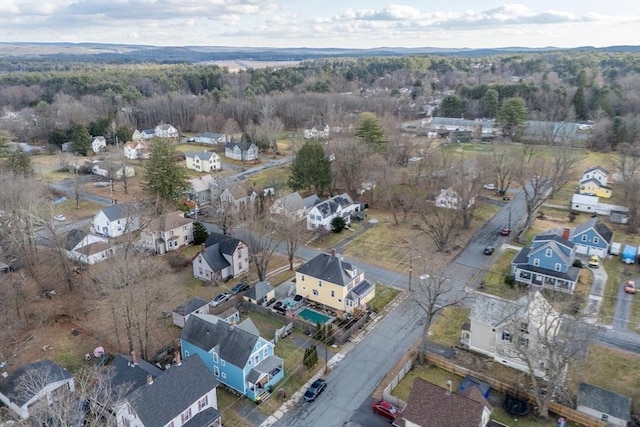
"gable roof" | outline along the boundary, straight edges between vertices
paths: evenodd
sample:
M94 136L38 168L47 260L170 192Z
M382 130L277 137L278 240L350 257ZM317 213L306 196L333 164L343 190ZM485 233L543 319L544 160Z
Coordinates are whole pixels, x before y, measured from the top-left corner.
M582 180L580 182L581 186L583 184L592 183L601 188L606 189L611 189L611 187L604 185L597 179L595 178L588 178L590 179Z
M109 221L114 221L119 219L126 218L131 215L135 207L131 204L125 203L119 203L106 207L101 210Z
M473 297L474 303L470 315L470 319L487 325L496 326L523 313L526 305L522 300L515 301L479 292L475 292Z
M480 425L485 405L457 393L449 393L446 389L430 383L419 378L415 378L407 401L407 405L401 415L404 419L423 426L456 427L476 427Z
M283 208L287 213L291 213L299 210L305 207L304 202L302 198L298 192L294 192L278 199L282 204Z
M347 271L354 271L354 267L350 263L343 261L340 257L324 253L321 253L297 269L296 272L339 285L344 286L351 282L353 278Z
M196 137L207 138L218 139L225 135L223 134L211 132L202 132L204 133L199 133L194 136Z
M6 378L0 378L0 392L19 407L23 406L27 402L37 394L40 390L33 390L29 387L22 389L19 385L24 382L23 375L28 375L32 372L39 376L44 375L43 380L38 379L38 383L44 383L48 384L73 378L73 375L65 369L50 360L43 360L37 362L23 365L18 368L10 375Z
M68 251L72 251L88 234L87 232L82 230L76 229L72 229L66 234L64 242L64 248Z
M208 301L198 297L196 297L173 309L172 312L184 316L191 313L196 310L205 306L209 304Z
M189 183L192 190L197 193L208 190L214 186L216 181L211 175L203 175L189 180Z
M227 235L219 233L211 232L205 242L205 249L216 244L219 244L219 252L228 255L232 255L235 251L238 246L241 242L240 240L232 236Z
M631 397L621 395L605 389L582 382L579 385L577 397L577 405L585 406L623 420L630 421L631 405Z
M219 383L198 355L195 355L184 359L180 365L175 365L153 380L152 384L147 384L134 391L129 400L136 413L144 425L165 425L183 412L200 398L215 388Z
M175 211L163 215L150 221L147 226L147 230L152 231L168 231L173 230L181 226L189 224L193 222L193 220L184 217L184 213L180 211Z
M250 319L249 318L237 325L232 325L217 316L201 314L196 313L190 316L183 329L180 338L208 352L215 348L222 359L236 366L241 368L245 366L250 356L257 341L260 337Z
M321 202L320 198L315 194L313 194L303 199L304 207L307 209L309 209Z
M225 144L225 149L234 149L237 147L242 151L244 152L249 150L252 146L256 145L250 142L228 142L226 143Z
M572 197L572 203L575 204L582 204L594 206L598 204L599 197L595 196L590 196L579 194L573 194Z
M591 218L591 219L575 227L571 236L572 240L579 235L592 228L598 235L608 243L612 243L613 232L603 223L597 218Z
M548 239L550 240L545 240L538 246L531 248L529 252L529 257L543 251L550 249L561 258L564 264L571 264L570 252L574 246L572 242L568 252L562 248L563 244L557 241L557 239ZM563 241L565 239L559 238Z
M610 173L605 169L600 166L596 166L586 170L583 174L583 175L593 171L598 171L602 174L606 176Z
M116 355L108 366L113 372L113 376L110 381L111 389L117 394L124 393L125 396L130 394L139 388L147 384L147 374L155 378L162 375L163 371L154 365L140 358L136 358L136 364L132 366L130 357L122 355ZM116 391L120 388L120 392Z
M260 281L254 286L249 288L245 293L246 297L254 300L258 300L266 296L270 292L274 289L268 281Z
M346 207L352 205L353 203L352 199L345 192L344 194L335 196L331 198L319 203L314 206L321 214L325 218L337 212L340 207Z
M193 158L197 157L202 160L208 161L214 158L214 159L219 157L218 154L212 151L189 151L185 153L185 157L189 158Z
M214 272L218 272L231 265L228 261L223 255L220 248L220 243L215 244L204 248L199 254Z

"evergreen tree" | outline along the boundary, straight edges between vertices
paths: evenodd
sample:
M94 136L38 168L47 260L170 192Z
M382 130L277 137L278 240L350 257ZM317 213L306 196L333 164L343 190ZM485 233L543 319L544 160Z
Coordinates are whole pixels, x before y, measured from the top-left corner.
M76 124L71 127L70 132L70 137L72 144L72 151L84 156L86 156L91 148L91 136L85 126L81 124Z
M489 117L495 117L498 111L499 103L499 96L498 92L494 89L488 89L483 97L484 110L488 118Z
M66 142L70 140L69 134L68 130L64 130L59 128L54 128L52 132L49 137L49 143L56 146L60 147Z
M528 115L528 111L525 104L525 101L520 97L506 99L496 116L496 119L502 128L503 135L510 138L514 139L519 137L527 119Z
M207 238L208 238L209 234L206 228L201 222L197 221L193 223L193 229L194 245L199 245L206 242Z
M21 175L27 177L33 174L33 170L30 156L25 151L19 148L9 155L8 160L8 169L15 175Z
M157 139L152 142L150 149L150 156L146 163L145 174L142 185L147 194L157 202L162 201L171 204L175 204L189 187L187 171L175 162L175 147L172 141L168 139Z
M461 118L464 114L466 107L466 102L455 95L448 95L443 99L439 108L439 115L443 117Z
M375 151L379 151L382 149L384 142L384 130L375 114L370 112L364 112L360 114L359 121L354 134L364 142L372 146Z
M586 102L585 103L584 88L579 86L575 94L573 99L573 103L577 120L587 120L588 118Z
M318 142L308 142L300 149L296 155L292 165L292 174L289 178L288 185L295 191L306 188L310 191L313 186L316 192L321 192L325 189L329 188L332 179L331 166L330 161L325 154L322 145Z
M339 216L336 216L331 222L331 226L334 233L339 233L345 229L347 224L346 223L345 219Z
M131 129L126 126L121 126L117 128L116 133L117 142L120 144L123 144L131 140L132 134L132 133Z
M9 146L11 139L11 135L7 132L3 130L0 130L0 158L8 157L10 154Z
M315 345L305 349L305 352L303 358L303 364L309 369L313 367L318 361L318 357L317 348Z

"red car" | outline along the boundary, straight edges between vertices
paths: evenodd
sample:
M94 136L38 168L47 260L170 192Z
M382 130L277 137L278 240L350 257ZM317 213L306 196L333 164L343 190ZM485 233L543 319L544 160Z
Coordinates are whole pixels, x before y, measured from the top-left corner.
M625 292L629 294L635 294L636 292L635 281L631 280L627 280L629 281L625 282L624 289Z
M508 236L510 234L511 230L508 228L503 228L500 232L501 235L504 236Z
M398 408L389 402L383 400L379 400L381 401L374 402L372 406L373 412L391 420L395 420L399 412Z

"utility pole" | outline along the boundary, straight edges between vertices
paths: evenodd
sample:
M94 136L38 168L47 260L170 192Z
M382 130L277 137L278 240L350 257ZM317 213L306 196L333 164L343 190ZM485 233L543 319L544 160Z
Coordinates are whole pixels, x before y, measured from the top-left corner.
M414 257L410 256L409 263L409 275L408 290L411 291L412 289L412 262L413 258Z

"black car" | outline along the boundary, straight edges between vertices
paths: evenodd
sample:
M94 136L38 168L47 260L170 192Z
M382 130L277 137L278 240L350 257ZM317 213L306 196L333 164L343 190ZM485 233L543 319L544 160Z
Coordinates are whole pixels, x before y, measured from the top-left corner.
M495 249L493 246L486 246L484 249L484 254L487 255L492 255L494 253Z
M310 402L314 401L326 387L326 381L323 379L318 379L312 383L305 393L304 396L305 401Z
M240 282L231 289L231 294L234 295L239 294L237 293L243 292L249 289L249 285L245 283L241 282Z

